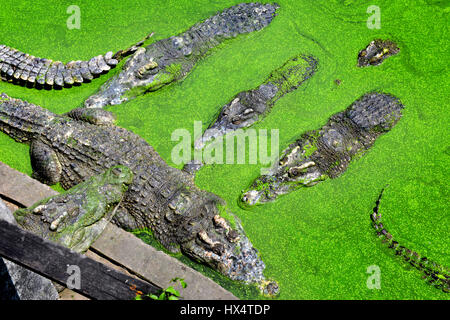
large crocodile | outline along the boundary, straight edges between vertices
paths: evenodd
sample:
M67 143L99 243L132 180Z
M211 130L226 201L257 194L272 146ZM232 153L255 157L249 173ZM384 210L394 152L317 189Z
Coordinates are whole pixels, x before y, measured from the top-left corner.
M103 107L107 105L115 105L133 99L137 96L146 92L157 90L169 84L182 79L188 75L199 60L214 48L227 39L233 38L240 34L250 33L261 29L270 24L278 8L278 4L242 3L225 10L193 26L188 30L178 35L161 40L139 49L125 64L122 71L104 84L97 93L85 100L85 107Z
M30 87L34 86L39 87L45 86L49 88L68 86L79 84L91 80L95 77L107 72L118 64L120 60L136 51L152 34L150 34L142 40L125 50L120 50L114 54L110 51L103 55L96 56L87 61L71 61L65 64L60 61L53 61L49 59L40 58L20 51L14 48L4 45L0 45L0 80L16 83L23 83Z
M73 111L67 116L57 115L39 106L3 94L0 98L0 130L19 142L31 144L30 155L35 177L48 184L60 183L64 189L68 189L105 170L117 165L129 167L135 176L126 193L113 220L118 226L128 230L147 228L151 229L155 237L169 250L173 252L181 251L192 258L209 265L232 279L258 283L265 292L275 293L278 287L275 283L265 280L263 273L265 266L257 252L245 235L238 221L234 229L220 214L220 205L225 203L218 196L200 189L194 184L193 177L187 173L169 166L146 141L133 133L104 120L100 126L92 123L92 110L83 108ZM98 114L104 119L108 119L106 110L98 109ZM91 112L86 118L83 111ZM77 120L69 117L75 115Z
M328 178L335 178L341 175L345 171L352 160L361 156L372 146L377 138L384 133L390 131L400 119L403 106L399 100L391 95L379 93L368 93L350 105L347 109L332 116L322 128L304 133L300 138L283 151L279 161L268 173L257 178L251 185L248 191L244 192L241 203L245 206L261 204L275 200L281 195L286 194L301 187L307 187L312 186Z

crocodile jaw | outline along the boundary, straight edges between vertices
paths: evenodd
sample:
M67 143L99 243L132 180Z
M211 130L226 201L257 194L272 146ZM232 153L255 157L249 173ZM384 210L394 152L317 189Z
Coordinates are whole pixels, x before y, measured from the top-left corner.
M215 220L216 227L208 228L209 232L203 231L198 233L198 238L185 243L181 247L182 251L195 260L205 263L229 278L236 281L241 281L249 284L252 283L257 284L262 293L272 296L278 294L278 285L273 281L268 281L263 274L265 267L264 263L259 256L258 252L253 246L247 237L239 221L235 221L237 226L233 230L221 216L217 215L211 220ZM217 220L224 222L221 226L217 227Z
M200 150L204 148L208 142L210 142L220 137L226 135L227 131L226 127L220 127L219 125L215 124L214 125L206 130L205 131L202 136L194 141L194 147L196 150Z
M244 207L249 207L276 200L280 196L286 194L300 187L309 187L314 185L327 178L316 166L314 162L310 161L304 161L301 165L290 163L287 165L272 168L272 171L267 175L263 175L256 179L248 190L243 193L240 204ZM298 172L295 176L287 173L288 172L292 172L292 169L296 169L296 171L304 170L304 172Z
M122 96L128 89L116 79L116 77L107 82L100 90L100 91L93 95L88 98L84 103L85 107L90 108L102 108L108 105L115 105L120 104L128 100Z
M86 108L102 108L109 105L117 105L133 99L147 92L156 90L165 85L167 83L161 83L159 74L152 75L145 79L140 79L136 77L132 71L127 71L111 79L101 87L99 91L87 99L84 104Z

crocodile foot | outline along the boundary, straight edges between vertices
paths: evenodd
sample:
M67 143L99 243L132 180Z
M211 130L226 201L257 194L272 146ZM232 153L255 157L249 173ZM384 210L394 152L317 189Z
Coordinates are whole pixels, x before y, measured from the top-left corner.
M133 175L127 167L121 166L116 166L109 169L103 174L95 176L63 193L41 201L29 208L17 210L14 215L19 225L23 228L43 237L57 242L77 252L85 252L101 233L114 215L115 211L132 179Z

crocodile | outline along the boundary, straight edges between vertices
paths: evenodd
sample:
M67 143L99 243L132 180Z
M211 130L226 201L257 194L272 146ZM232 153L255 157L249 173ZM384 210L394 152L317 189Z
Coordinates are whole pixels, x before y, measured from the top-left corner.
M363 67L380 65L387 58L394 55L398 54L400 50L396 44L390 40L377 39L372 41L371 41L369 45L364 49L359 52L358 57L358 67Z
M194 183L193 176L186 172L169 166L145 140L132 132L114 125L112 116L110 122L103 121L101 125L92 123L92 112L85 118L82 113L91 109L81 108L66 115L57 115L39 106L2 94L0 98L0 130L19 142L30 144L30 154L34 177L43 182L50 185L58 183L66 190L116 165L126 166L132 171L134 177L126 192L112 221L124 230L148 229L163 246L171 252L181 252L197 261L208 265L231 279L255 284L266 294L277 294L278 286L275 281L267 280L263 274L265 265L247 237L237 219L234 225L221 216L226 202L215 194L199 189ZM100 115L110 112L99 108ZM69 117L72 113L77 115L76 119Z
M98 92L88 98L84 103L85 107L99 108L109 105L116 105L131 100L144 93L155 91L184 78L190 73L199 60L225 40L236 37L241 34L251 33L262 29L269 25L275 16L279 7L276 3L272 4L250 3L242 3L226 9L202 22L196 24L181 34L157 41L145 47L140 47L124 65L120 73L112 78L102 85Z
M381 191L377 199L376 204L370 216L372 221L372 225L376 232L377 237L381 239L382 243L388 247L395 255L401 257L402 261L410 265L422 273L427 282L446 293L450 293L450 269L434 261L430 260L426 257L404 246L400 245L398 241L396 241L391 233L387 231L382 221L382 216L380 210L380 205L382 197L386 187L381 190Z
M264 118L278 99L282 98L286 94L295 90L310 78L316 72L318 63L316 58L310 55L306 55L300 54L288 60L284 65L272 72L268 79L256 88L252 90L244 91L239 93L227 104L222 109L217 119L203 134L194 144L195 149L200 149L204 147L206 143L210 141L226 134L240 129L249 127Z
M244 191L239 202L243 208L247 208L273 201L280 196L302 187L310 187L328 178L335 178L345 172L350 162L354 159L362 156L367 150L371 148L378 137L392 129L402 116L401 112L404 107L396 97L382 93L372 92L364 95L353 103L344 111L334 114L322 128L304 133L301 137L291 144L283 151L279 160L268 172L255 179L248 190Z
M54 88L69 87L93 80L93 78L106 73L117 65L121 60L135 52L149 38L154 34L152 33L132 46L124 50L120 50L114 54L111 50L103 55L96 56L87 61L77 60L70 61L65 64L60 61L54 61L50 59L39 58L3 44L0 45L0 79L6 81L38 88Z
M268 78L260 85L256 88L251 90L241 92L234 96L221 110L215 122L208 127L201 136L194 141L194 149L201 150L210 142L222 143L221 138L227 134L239 134L243 128L247 128L261 120L267 115L276 102L286 94L295 90L314 75L317 69L318 61L314 56L310 55L299 54L291 58L280 67L272 72ZM203 167L204 163L196 159L187 162L183 169L184 170L193 174Z
M129 168L122 166L113 166L101 174L93 176L81 183L62 193L43 200L25 209L20 209L14 212L14 217L20 227L41 237L58 243L79 253L85 253L91 245L100 235L108 223L113 217L129 185L132 181L133 175Z

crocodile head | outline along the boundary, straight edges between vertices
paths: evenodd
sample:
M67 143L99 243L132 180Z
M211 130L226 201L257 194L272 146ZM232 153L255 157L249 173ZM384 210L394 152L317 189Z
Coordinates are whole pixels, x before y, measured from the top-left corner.
M303 186L307 187L312 186L325 179L327 176L322 173L313 161L305 161L294 164L277 167L278 169L275 173L258 177L247 190L243 192L240 205L245 208L275 200L280 196L288 193L298 188Z
M361 141L365 135L373 142L376 137L392 129L401 117L402 104L396 97L387 94L372 92L364 95L345 110L332 116L326 125L319 129L307 132L283 151L278 163L270 169L268 173L257 178L243 194L239 204L245 208L277 199L281 195L286 194L299 188L312 186L330 177L335 178L345 170L350 160L356 158L371 146L367 141L365 146ZM356 132L349 139L347 124ZM328 156L331 152L333 157Z
M240 205L245 208L275 200L280 196L288 193L298 188L312 186L328 177L320 170L315 162L311 159L311 155L315 153L317 149L312 136L304 135L304 139L298 141L284 150L280 159L270 170L267 174L262 175L255 180L248 189L244 191L241 198Z
M226 213L227 218L231 217L233 221L233 226L222 216L216 204L210 203L207 208L208 212L208 218L201 221L198 229L196 223L192 223L195 237L186 242L181 245L181 250L186 254L195 260L208 265L233 280L256 284L263 294L270 296L274 296L278 294L278 284L274 281L267 280L263 274L265 268L265 264L261 259L258 252L247 237L238 219L230 212Z
M181 65L174 64L166 65L158 65L158 51L156 46L149 45L147 48L142 47L137 50L133 55L124 65L120 73L106 82L98 92L88 98L84 103L85 107L92 108L102 108L108 105L116 105L133 99L146 92L155 91L168 84L176 80L181 75Z

